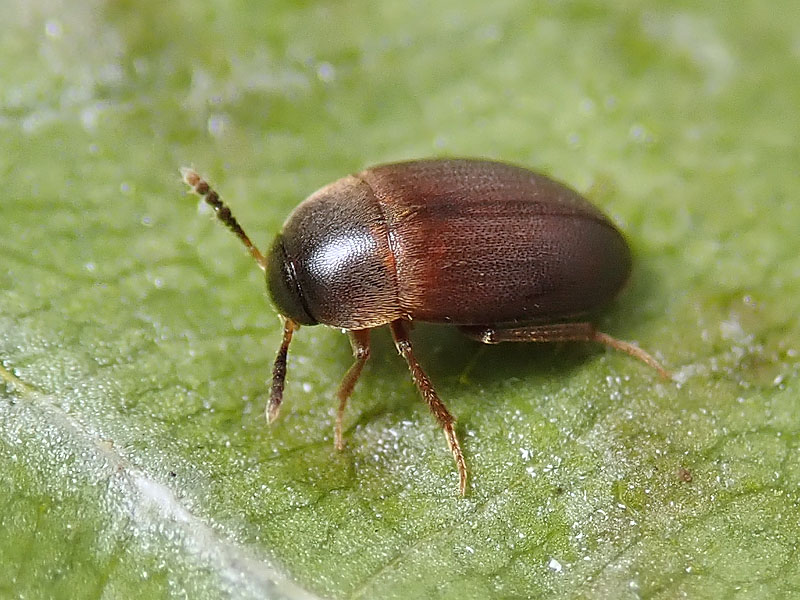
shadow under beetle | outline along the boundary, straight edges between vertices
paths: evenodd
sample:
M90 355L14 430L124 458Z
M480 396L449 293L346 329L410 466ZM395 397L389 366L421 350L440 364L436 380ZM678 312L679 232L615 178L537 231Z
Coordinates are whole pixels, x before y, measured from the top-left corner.
M264 257L250 240L219 196L194 170L182 168L183 180L214 209L219 219L236 234L265 273L269 295L284 321L283 339L274 364L267 416L270 423L277 418L283 394L288 348L294 332L302 325L322 324L347 330L355 358L337 392L339 403L335 427L335 448L343 448L342 425L345 406L370 354L369 331L388 323L397 349L408 364L414 382L444 432L458 470L461 495L466 493L467 469L451 416L415 357L408 331L411 320L455 324L469 337L484 343L594 341L630 354L669 377L659 363L644 350L596 330L589 318L612 300L629 277L632 256L624 238L607 217L575 191L540 174L512 165L479 159L428 159L376 166L324 186L294 209Z

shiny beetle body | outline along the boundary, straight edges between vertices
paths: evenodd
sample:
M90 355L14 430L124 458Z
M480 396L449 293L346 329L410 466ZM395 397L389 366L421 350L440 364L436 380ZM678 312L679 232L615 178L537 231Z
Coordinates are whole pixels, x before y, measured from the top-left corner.
M627 280L631 264L630 253L622 236L603 214L574 191L539 174L507 164L475 160L424 160L376 167L342 179L316 192L294 210L269 252L268 288L281 313L301 324L323 324L352 330L375 327L400 319L472 325L492 325L558 321L590 313L607 304Z
M270 422L276 417L282 398L288 348L293 332L301 325L323 324L348 330L356 359L339 388L335 443L341 449L343 410L369 354L369 329L389 324L399 353L405 358L421 394L444 430L459 471L461 494L465 493L467 472L452 418L414 356L406 325L412 320L456 324L469 336L485 343L544 341L595 341L626 352L668 375L650 355L635 346L597 331L587 318L612 300L630 275L631 255L623 236L601 212L573 190L542 175L509 164L474 159L431 159L377 166L339 180L315 192L293 211L265 257L255 248L219 197L196 172L184 169L184 180L216 210L219 218L237 234L266 273L268 292L284 321L283 341L273 370L272 391L267 414Z

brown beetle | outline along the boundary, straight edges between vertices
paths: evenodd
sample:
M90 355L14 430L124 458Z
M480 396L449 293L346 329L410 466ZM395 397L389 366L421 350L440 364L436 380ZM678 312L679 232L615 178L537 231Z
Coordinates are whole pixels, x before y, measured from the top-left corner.
M338 390L339 404L335 428L335 448L342 449L342 421L346 404L370 354L369 330L388 323L397 349L407 362L414 381L445 434L459 472L461 495L466 494L467 470L451 416L415 357L407 328L411 320L456 324L467 336L488 344L510 342L594 341L628 353L670 377L646 351L600 332L586 318L610 302L627 280L632 258L623 236L597 208L571 189L544 176L513 165L475 159L430 159L377 166L341 179L315 192L294 210L275 239L266 257L254 246L215 191L192 169L182 169L184 181L214 208L218 217L239 237L265 273L270 297L284 319L283 340L275 362L267 416L270 423L277 417L283 393L288 348L294 331L301 325L322 324L347 330L355 357Z

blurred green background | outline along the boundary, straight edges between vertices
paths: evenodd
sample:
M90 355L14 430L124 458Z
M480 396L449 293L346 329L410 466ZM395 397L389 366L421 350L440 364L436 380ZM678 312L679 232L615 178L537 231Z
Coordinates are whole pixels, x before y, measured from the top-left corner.
M800 188L800 6L795 2L478 2L285 2L0 0L0 450L0 597L382 598L800 598L800 479L799 428ZM262 278L236 240L185 194L176 169L189 164L210 177L255 242L263 249L294 205L321 185L376 162L430 156L482 156L520 163L565 181L600 204L628 234L636 256L634 279L600 324L611 334L640 342L676 373L670 384L631 358L584 345L483 347L446 328L419 326L414 333L418 355L454 415L472 474L470 495L459 499L452 458L385 332L376 334L373 355L346 414L346 451L333 452L334 389L352 360L346 338L334 330L303 328L293 345L282 418L268 429L263 416L269 368L280 338L280 323L266 300Z

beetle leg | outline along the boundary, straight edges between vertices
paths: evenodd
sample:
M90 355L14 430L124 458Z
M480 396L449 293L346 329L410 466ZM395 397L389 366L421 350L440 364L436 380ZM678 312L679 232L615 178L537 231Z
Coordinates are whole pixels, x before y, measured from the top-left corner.
M335 446L338 451L344 448L342 433L343 418L347 402L353 391L355 385L370 354L370 342L369 329L351 330L347 332L354 355L355 361L347 371L339 387L337 394L339 401L335 425Z
M436 393L431 382L414 355L411 341L408 335L406 324L403 320L398 319L390 323L391 332L397 349L406 361L409 367L413 380L437 421L444 430L449 447L452 453L458 469L460 481L459 489L462 496L466 495L467 471L465 461L454 427L455 420Z
M626 353L640 360L657 371L665 379L670 379L671 375L657 360L644 350L633 344L613 337L597 330L593 324L588 322L562 323L516 327L466 326L459 327L463 333L469 337L486 344L496 344L504 342L544 342L589 341L596 342Z
M287 317L284 321L283 339L273 366L271 391L266 413L268 423L272 423L277 418L282 400L286 373L286 368L288 349L292 338L293 332L300 327Z

